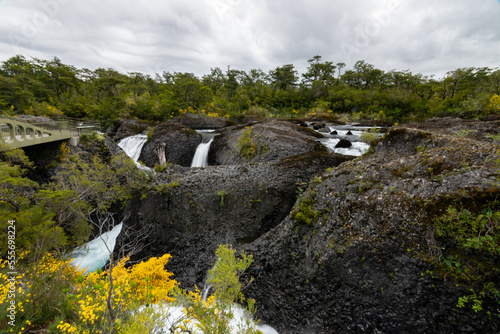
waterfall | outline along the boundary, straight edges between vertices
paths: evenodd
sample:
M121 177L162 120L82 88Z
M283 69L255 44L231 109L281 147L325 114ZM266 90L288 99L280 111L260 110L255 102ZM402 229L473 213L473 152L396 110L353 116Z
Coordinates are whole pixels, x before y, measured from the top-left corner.
M123 149L123 151L137 163L143 146L146 142L147 140L147 136L145 135L139 134L133 136L127 137L121 140L118 144L119 147Z
M203 136L203 139L207 139L209 138L208 142L203 142L199 144L195 152L191 165L191 167L203 167L207 166L207 162L209 149L215 135L214 134L210 134L210 135ZM202 135L206 133L201 131Z
M153 171L152 169L143 165L138 162L142 149L143 145L147 142L147 136L142 134L137 134L139 135L134 135L123 139L117 144L129 157L133 159L138 168L147 172Z
M105 233L84 245L79 247L72 251L71 256L73 259L72 264L82 269L86 269L86 273L92 272L104 266L110 257L110 251L112 252L116 243L116 239L122 228L122 222L114 227L111 231Z

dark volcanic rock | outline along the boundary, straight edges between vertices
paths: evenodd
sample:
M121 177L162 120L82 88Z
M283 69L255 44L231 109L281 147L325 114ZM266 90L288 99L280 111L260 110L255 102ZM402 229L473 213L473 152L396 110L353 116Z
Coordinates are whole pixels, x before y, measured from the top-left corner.
M224 127L230 126L230 122L228 119L220 117L214 118L216 117L212 117L190 114L192 113L186 113L174 119L179 122L185 126L194 129L218 129Z
M318 130L326 127L326 124L324 123L313 123L311 124L314 130Z
M246 247L247 252L253 254L255 261L247 274L256 278L245 292L246 296L255 298L259 317L283 333L498 333L500 329L500 318L486 316L486 311L497 314L498 302L485 299L482 314L474 312L470 306L460 309L456 307L459 296L469 296L471 286L444 274L432 260L438 249L443 257L455 256L460 250L448 244L446 249L434 233L433 218L444 213L448 204L461 200L478 204L499 197L499 187L494 185L499 174L496 162L499 146L470 139L440 135L417 130L396 129L390 131L372 147L373 152L355 160L343 164L322 176L322 181L314 183L302 196L284 221ZM500 258L484 259L478 255L490 268L499 268ZM500 277L497 270L491 280L498 283Z
M278 120L272 120L252 125L228 127L219 131L220 135L216 136L211 145L208 159L209 165L214 165L235 164L249 162L258 162L269 161L314 151L326 151L326 148L315 140L317 138L322 138L322 135L310 129L302 127L290 121ZM254 145L255 156L249 156L245 157L241 156L241 146L237 146L242 142L244 132L251 134L247 145Z
M352 146L352 144L349 140L343 139L341 139L335 146L335 148L348 148Z
M175 166L169 167L166 173L156 175L161 181L157 188L148 192L146 196L139 196L133 199L126 208L126 213L129 217L117 241L118 246L127 241L125 234L131 231L144 229L150 234L137 258L145 258L169 253L173 256L167 268L175 274L175 279L185 287L192 288L195 284L202 286L208 269L213 265L215 252L219 244L232 244L237 247L250 243L281 222L289 212L296 200L298 187L305 187L310 178L317 173L351 159L344 156L322 152L314 152L270 162L224 166L214 166L192 169Z
M164 146L165 150L165 161L187 167L191 165L192 159L196 150L197 146L201 143L202 139L201 135L195 131L180 124L175 122L167 122L159 125L155 128L152 138L145 143L142 149L139 160L149 167L153 167L160 162L157 151L160 146Z
M399 127L411 128L415 128L444 134L457 135L491 142L494 140L489 135L500 135L500 120L495 120L494 116L480 121L451 117L436 118L438 117L429 119L422 123L410 123L399 125Z
M131 119L129 120L122 120L118 121L119 125L118 129L116 130L115 141L119 142L118 141L124 138L138 134L140 134L146 131L150 125L150 123L146 121L140 120Z

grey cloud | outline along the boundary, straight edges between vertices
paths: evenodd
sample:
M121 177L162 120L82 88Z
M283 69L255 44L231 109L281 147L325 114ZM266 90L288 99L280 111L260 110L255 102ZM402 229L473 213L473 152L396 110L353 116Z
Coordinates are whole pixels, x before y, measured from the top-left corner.
M308 66L307 59L320 54L324 60L347 63L351 67L356 60L362 59L384 70L398 69L427 74L435 73L441 75L458 67L477 66L499 66L500 3L495 0L454 0L408 2L401 0L372 1L326 0L250 0L130 1L93 0L89 1L63 0L26 1L4 0L0 2L0 60L5 60L17 53L47 59L57 56L65 63L86 68L111 67L123 72L139 71L151 74L164 71L194 72L198 75L208 74L211 67L230 67L245 70L260 68L266 71L292 62L301 72Z

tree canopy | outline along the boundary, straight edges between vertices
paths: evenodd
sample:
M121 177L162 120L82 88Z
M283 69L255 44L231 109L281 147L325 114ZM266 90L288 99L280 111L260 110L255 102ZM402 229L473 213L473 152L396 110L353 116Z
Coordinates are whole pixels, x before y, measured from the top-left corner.
M285 64L267 72L260 69L245 71L234 69L228 66L227 70L216 67L201 78L190 72L164 72L153 77L145 73L132 72L125 74L109 68L81 69L63 63L56 56L51 60L27 59L20 54L0 63L0 110L11 114L54 115L105 120L134 117L149 120L163 121L181 114L189 109L206 115L236 117L263 111L276 116L304 115L315 109L337 113L360 113L364 116L383 114L395 120L449 115L472 118L499 112L498 100L500 81L500 72L499 68L474 67L457 69L447 73L445 77L439 80L406 70L393 70L386 72L362 60L357 61L351 69L341 62L325 61L319 54L309 59L306 71L300 75L293 64Z

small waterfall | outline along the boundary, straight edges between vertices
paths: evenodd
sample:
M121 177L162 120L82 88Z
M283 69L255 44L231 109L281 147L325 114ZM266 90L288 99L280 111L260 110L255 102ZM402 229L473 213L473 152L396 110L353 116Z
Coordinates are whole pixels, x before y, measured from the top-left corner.
M208 142L203 142L199 144L194 155L191 165L191 167L203 167L207 166L207 162L209 149L215 135L214 134L210 134L210 135L203 136L203 139L209 139Z
M120 223L111 230L105 233L84 245L77 248L72 251L71 256L73 259L72 264L82 269L86 269L86 273L92 272L104 266L110 257L110 250L113 251L116 241L116 239L122 228L122 223Z
M208 295L211 288L211 286L206 284L205 285L202 292L202 300L207 301Z
M137 163L143 146L146 142L147 140L147 136L142 134L138 134L133 136L127 137L121 140L118 144L119 147L123 149L123 151Z
M127 137L121 140L118 145L129 157L133 159L138 168L146 172L153 172L153 169L143 165L138 162L142 149L143 145L147 142L147 136L142 134L138 134L133 136Z

